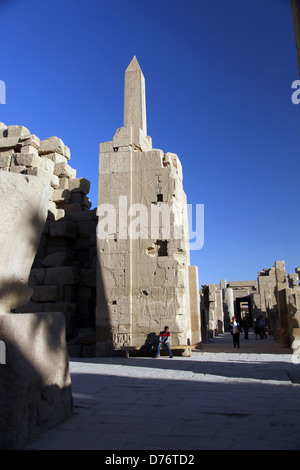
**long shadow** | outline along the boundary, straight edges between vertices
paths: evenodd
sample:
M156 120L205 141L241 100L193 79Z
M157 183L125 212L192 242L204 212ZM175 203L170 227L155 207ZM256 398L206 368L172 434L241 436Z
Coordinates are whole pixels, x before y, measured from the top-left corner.
M92 364L88 364L87 372L76 371L72 373L72 385L75 402L75 416L28 447L32 449L69 449L142 450L231 449L300 449L300 396L297 389L292 386L277 387L267 383L254 382L249 388L249 383L238 382L214 381L207 376L198 381L191 378L175 378L169 375L162 376L142 374L138 376L133 376L139 373L134 368L138 363L145 363L149 366L150 360L128 359L128 364L134 365L130 376L121 374L112 366L116 361L111 359L107 364L107 373L102 368L96 374ZM224 364L217 364L220 369Z
M246 361L237 357L234 361L223 362L213 360L209 361L205 360L195 360L187 358L158 358L160 359L151 358L147 359L143 358L101 358L92 358L88 360L88 364L101 364L109 366L118 365L122 367L150 368L154 370L171 370L181 372L187 372L195 374L195 378L199 375L208 375L227 378L236 378L258 380L279 380L283 382L291 382L290 377L300 373L300 365L278 360L258 361ZM87 360L76 359L72 362L87 362Z

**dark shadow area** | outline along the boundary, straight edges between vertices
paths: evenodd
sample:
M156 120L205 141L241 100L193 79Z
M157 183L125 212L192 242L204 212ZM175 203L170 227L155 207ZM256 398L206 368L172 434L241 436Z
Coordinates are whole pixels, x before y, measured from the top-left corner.
M138 378L131 375L139 373L134 368L144 366L164 369L170 367L174 370L178 367L190 370L190 360L159 360L129 359L122 361L111 358L106 360L108 374L91 372L91 364L86 372L73 372L72 377L73 391L75 398L75 416L60 427L35 443L37 449L67 449L144 450L229 449L300 449L299 427L300 417L300 397L297 389L292 386L279 387L265 382L244 383L240 382L233 383L222 381L217 382L207 377L200 380L189 375L182 379L179 375L173 378L168 375L158 377L155 372L150 376L143 372ZM118 376L113 369L114 365L122 366L127 364L134 366L128 377L123 371ZM223 376L224 363L210 364L199 364L199 369L205 366L209 369L215 366L219 367L219 377ZM237 365L233 364L231 374L238 377ZM254 365L248 365L257 378L259 374Z
M4 342L6 353L6 364L0 366L0 449L5 450L20 449L29 441L36 438L39 434L72 416L72 398L68 359L65 341L65 317L60 313L24 313L16 314L15 311L24 306L31 297L32 291L27 282L45 223L45 207L48 202L48 195L37 185L25 202L20 211L11 222L7 236L2 245L2 257L1 262L9 274L6 278L1 272L0 289L0 340ZM32 181L28 176L24 175L25 187ZM13 200L13 204L25 196L21 193ZM13 184L21 183L17 176Z

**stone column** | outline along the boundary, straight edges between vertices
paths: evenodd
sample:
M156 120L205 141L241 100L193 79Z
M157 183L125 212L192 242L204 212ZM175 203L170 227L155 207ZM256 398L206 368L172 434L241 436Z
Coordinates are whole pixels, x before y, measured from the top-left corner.
M278 310L279 321L280 329L280 340L283 347L290 347L289 331L288 312L285 289L288 288L287 275L286 277L285 265L284 261L275 261L276 281L276 290Z
M294 25L294 30L296 49L298 63L299 75L300 77L300 0L291 0L290 6L291 5L293 21Z
M200 297L199 293L198 270L198 266L189 266L189 291L190 301L191 323L191 344L195 345L201 341L200 312Z
M234 302L233 289L231 288L225 288L223 291L223 299L224 319L224 328L227 332L229 328L229 324L231 320L234 315Z

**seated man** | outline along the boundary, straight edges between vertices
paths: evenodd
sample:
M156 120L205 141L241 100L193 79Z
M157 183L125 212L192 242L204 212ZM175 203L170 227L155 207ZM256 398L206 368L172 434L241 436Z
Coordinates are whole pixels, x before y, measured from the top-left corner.
M167 345L169 352L170 358L173 358L172 353L171 351L169 341L170 343L170 336L169 327L167 326L165 326L163 331L161 333L160 331L159 339L159 343L156 356L158 358L160 354L160 350L162 345L165 344Z

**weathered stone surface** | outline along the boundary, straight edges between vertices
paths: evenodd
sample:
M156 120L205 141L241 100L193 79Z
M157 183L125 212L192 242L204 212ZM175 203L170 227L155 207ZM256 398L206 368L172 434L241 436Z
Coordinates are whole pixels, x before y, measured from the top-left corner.
M35 254L37 250L43 228L46 220L50 187L48 182L43 179L3 172L0 175L0 185L1 189L0 196L0 256L1 260L0 269L0 306L3 311L9 311L27 303L31 296L32 290L27 283Z
M0 450L6 450L21 449L30 441L37 438L39 434L71 417L72 413L72 402L71 383L69 371L69 362L66 348L64 315L60 313L30 313L9 315L0 314L0 340L4 341L6 348L6 364L0 366Z

